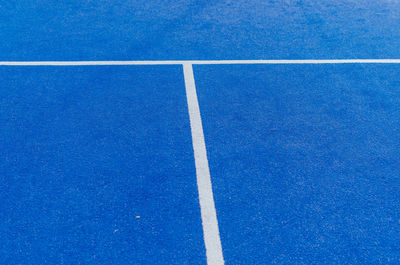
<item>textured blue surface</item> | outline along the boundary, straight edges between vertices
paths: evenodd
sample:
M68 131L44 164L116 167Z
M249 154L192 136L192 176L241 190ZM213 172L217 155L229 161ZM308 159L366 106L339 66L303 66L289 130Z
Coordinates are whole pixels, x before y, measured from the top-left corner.
M180 66L149 67L91 67L0 67L0 264L205 264L205 255L182 70ZM228 264L400 264L400 88L399 65L248 65L244 66L194 66L204 126L224 255ZM400 2L395 0L377 1L264 1L258 0L188 1L100 0L96 1L0 0L0 61L87 60L346 59L400 59Z
M227 264L400 264L400 162L400 65L247 65L242 66L195 66L194 70L202 117L224 253Z
M78 0L58 1L38 0L32 1L0 0L0 60L100 60L217 59L298 59L329 58L400 58L399 40L400 36L400 1L348 1L344 0L332 1L285 1L239 0L210 1L160 0L151 1L141 0L130 1L114 0L82 1Z
M183 77L181 67L175 66L158 67L0 67L0 74L0 232L0 264L205 264L205 253L197 193L195 172Z

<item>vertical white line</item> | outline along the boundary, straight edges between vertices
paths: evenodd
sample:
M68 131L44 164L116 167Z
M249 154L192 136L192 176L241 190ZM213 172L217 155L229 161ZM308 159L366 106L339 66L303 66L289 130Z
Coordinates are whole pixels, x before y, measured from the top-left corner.
M224 264L222 249L214 200L207 156L202 124L194 78L192 64L184 62L183 67L189 116L191 129L197 179L197 183L198 189L204 238L208 265L220 265Z

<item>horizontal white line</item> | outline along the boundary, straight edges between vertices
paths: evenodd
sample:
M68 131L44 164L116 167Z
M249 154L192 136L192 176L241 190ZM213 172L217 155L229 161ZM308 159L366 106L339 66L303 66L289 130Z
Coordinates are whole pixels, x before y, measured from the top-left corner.
M107 65L172 65L195 64L203 64L207 65L216 64L357 64L355 63L368 64L378 63L385 64L400 64L400 59L326 59L320 60L316 59L314 60L177 60L155 61L0 61L0 66L84 66Z

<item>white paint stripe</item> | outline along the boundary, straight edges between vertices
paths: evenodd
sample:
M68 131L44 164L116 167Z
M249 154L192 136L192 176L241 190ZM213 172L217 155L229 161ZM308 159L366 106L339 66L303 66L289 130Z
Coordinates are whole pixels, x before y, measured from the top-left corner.
M354 64L358 63L367 64L375 63L390 64L400 64L400 59L329 59L331 60L324 59L322 60L187 60L189 61L181 60L153 61L4 61L0 62L0 66L73 66L118 65L171 65L194 64Z
M192 61L191 64L332 64L355 63L400 63L400 59L333 59L331 60L223 60L201 61Z
M197 96L192 65L186 62L183 67L189 116L191 129L196 171L200 206L203 230L203 234L205 243L207 260L207 265L220 265L224 264L217 218L213 195L212 188L205 143L199 106Z

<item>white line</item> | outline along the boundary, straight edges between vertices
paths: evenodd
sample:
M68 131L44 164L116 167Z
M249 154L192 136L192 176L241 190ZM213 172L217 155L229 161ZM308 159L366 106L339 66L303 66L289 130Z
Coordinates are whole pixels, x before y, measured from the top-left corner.
M333 64L356 63L400 63L400 59L333 59L331 60L222 60L200 61L191 61L192 64Z
M213 195L205 143L200 112L199 107L193 73L193 69L191 64L185 63L183 67L189 116L192 136L192 141L194 152L195 163L198 189L204 238L208 265L220 265L224 264L220 237L216 212Z
M0 61L0 66L84 66L107 65L171 65L194 64L358 64L370 64L374 63L389 64L400 64L400 59L324 59L320 60L186 60L178 60L156 61Z

